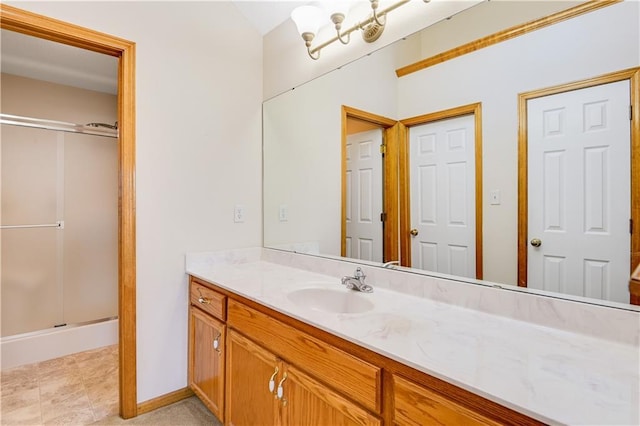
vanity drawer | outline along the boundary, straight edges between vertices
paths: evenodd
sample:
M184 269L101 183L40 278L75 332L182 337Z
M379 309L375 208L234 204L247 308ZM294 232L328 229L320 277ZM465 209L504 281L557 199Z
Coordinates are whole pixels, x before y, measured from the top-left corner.
M398 376L394 375L393 379L394 385L393 397L394 401L394 422L398 425L413 425L417 426L431 424L444 424L477 425L498 425L498 423L453 401L438 393Z
M190 298L190 303L194 306L196 306L215 317L223 321L226 321L226 305L227 299L225 295L223 295L208 287L199 283L193 279L191 279Z
M259 343L285 361L298 367L322 382L374 412L381 413L381 368L371 364L318 339L304 332L298 330L271 317L246 306L234 300L229 300L228 311L228 325L253 340Z

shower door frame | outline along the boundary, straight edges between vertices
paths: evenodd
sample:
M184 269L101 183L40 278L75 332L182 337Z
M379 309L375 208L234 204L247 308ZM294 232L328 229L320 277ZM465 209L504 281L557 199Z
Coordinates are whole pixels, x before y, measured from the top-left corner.
M126 419L137 416L136 347L136 253L135 226L135 43L82 27L33 13L0 3L0 28L52 41L85 49L119 58L118 73L118 114L119 132L118 155L119 196L118 217L118 268L119 364L119 406L120 416Z

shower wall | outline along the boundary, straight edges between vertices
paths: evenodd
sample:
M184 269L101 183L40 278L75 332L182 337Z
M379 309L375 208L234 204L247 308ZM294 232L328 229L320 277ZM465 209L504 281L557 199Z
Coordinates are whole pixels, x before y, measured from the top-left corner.
M7 229L1 230L1 283L2 337L50 328L62 324L73 324L117 316L117 266L118 139L50 130L1 125L1 221L3 225L46 224L64 221L64 229L48 228ZM101 122L112 123L117 119L117 100L115 95L96 92L5 74L1 74L1 113L77 123Z

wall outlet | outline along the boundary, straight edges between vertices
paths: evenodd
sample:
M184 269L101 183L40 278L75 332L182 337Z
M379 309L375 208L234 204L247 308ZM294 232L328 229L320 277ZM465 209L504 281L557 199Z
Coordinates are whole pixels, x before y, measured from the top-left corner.
M288 221L288 206L286 205L280 205L279 208L279 220L280 222L284 222Z
M234 210L234 222L236 223L240 223L244 222L245 218L245 210L243 205L235 205Z

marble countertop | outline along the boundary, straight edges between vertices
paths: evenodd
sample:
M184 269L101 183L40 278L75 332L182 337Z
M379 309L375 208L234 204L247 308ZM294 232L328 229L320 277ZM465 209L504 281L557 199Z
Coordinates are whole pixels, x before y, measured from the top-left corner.
M362 346L546 423L555 424L636 425L640 423L640 352L638 347L533 324L375 287L373 294L356 293L374 304L373 309L362 313L346 314L325 312L295 303L287 297L290 292L303 288L328 288L345 292L351 292L341 285L339 278L264 261L227 265L192 265L187 267L187 273Z

